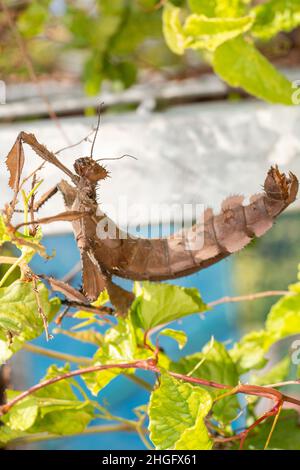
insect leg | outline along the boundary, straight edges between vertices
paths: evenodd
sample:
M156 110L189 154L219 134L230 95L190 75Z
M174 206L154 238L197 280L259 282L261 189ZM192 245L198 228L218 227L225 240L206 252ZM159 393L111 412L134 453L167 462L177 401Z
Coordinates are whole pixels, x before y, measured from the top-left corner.
M39 143L34 135L29 133L21 132L18 137L18 139L30 146L35 152L39 156L44 160L53 164L62 171L70 177L72 181L76 184L78 180L77 176L75 175L66 167L60 162L53 152L49 151L45 146Z

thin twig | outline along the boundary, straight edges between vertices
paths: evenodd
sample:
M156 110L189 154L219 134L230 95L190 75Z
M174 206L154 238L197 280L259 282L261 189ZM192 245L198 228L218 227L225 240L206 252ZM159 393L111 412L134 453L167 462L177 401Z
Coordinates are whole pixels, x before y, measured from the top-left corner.
M208 303L207 305L209 308L213 308L216 306L226 303L232 303L246 301L252 301L261 298L269 297L273 296L294 295L295 295L293 292L284 290L272 290L274 291L269 290L271 291L257 292L259 293L250 294L239 296L234 297L226 296L216 300Z
M93 365L93 360L89 358L81 357L72 355L57 351L51 350L34 345L30 343L25 343L23 348L29 352L42 355L48 357L66 362L69 362L80 365ZM123 375L128 379L134 383L140 386L146 390L151 392L153 387L146 381L136 375L124 373Z
M19 190L23 188L24 184L29 180L35 175L37 174L37 172L41 170L44 166L46 162L45 161L37 167L34 171L24 178L23 179L20 185Z
M273 434L277 424L282 408L283 403L282 403L278 406L278 410L275 416L270 432L267 439L266 443L264 447L264 451L265 450L267 449L269 445Z
M10 268L6 271L3 277L1 278L0 283L0 287L2 287L5 283L6 281L16 268L21 266L22 264L22 263L26 257L26 253L24 253L18 258L14 258L14 262L13 263L9 263L11 264Z
M226 303L235 303L245 301L253 301L262 298L276 296L291 295L295 295L295 293L290 291L282 290L274 290L272 291L265 291L252 294L248 294L240 296L226 296L206 304L209 309L212 309L217 306ZM151 336L165 327L174 321L163 324L164 325L159 325L149 330L149 336ZM205 312L203 312L199 315L201 315Z
M35 295L36 300L38 309L38 312L41 318L43 323L46 336L46 340L48 341L53 338L52 335L49 335L48 322L47 317L44 311L39 294L37 283L37 280L34 275L32 278L33 291Z
M90 435L94 434L116 432L129 432L136 431L135 426L128 423L119 423L121 424L98 425L92 426L79 433L72 434L68 435L72 437L79 436ZM61 435L41 433L37 433L24 437L17 438L10 441L10 444L15 445L21 445L37 442L42 442L44 441L61 439L66 437L65 435Z
M12 265L19 260L19 258L7 256L0 256L0 264L7 264Z
M74 363L80 365L90 365L93 363L92 359L87 358L83 357L75 356L61 352L56 351L47 349L30 343L26 343L23 345L23 349L27 350L27 351L35 354L39 354L47 357L59 360L66 362L69 362Z
M268 386L274 388L281 387L282 387L290 385L300 385L300 379L296 379L294 380L290 380L276 383L272 384L271 384Z

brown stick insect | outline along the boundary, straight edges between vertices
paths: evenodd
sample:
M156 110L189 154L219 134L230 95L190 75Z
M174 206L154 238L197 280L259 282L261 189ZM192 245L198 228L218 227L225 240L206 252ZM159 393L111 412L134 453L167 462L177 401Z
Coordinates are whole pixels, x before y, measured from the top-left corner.
M10 172L10 185L16 192L24 164L23 142L27 144L45 161L52 163L68 177L72 184L63 180L54 188L47 192L35 206L36 210L58 191L63 195L66 211L56 216L37 220L36 223L47 223L56 220L68 220L72 222L73 230L81 256L83 283L83 293L71 291L59 281L52 280L53 290L60 290L73 301L86 302L93 302L105 288L108 292L111 301L119 313L126 313L134 297L133 294L123 289L113 282L112 276L135 280L161 281L189 275L209 266L225 258L249 244L253 238L261 236L271 228L275 218L295 200L298 190L298 179L292 172L287 176L279 171L277 166L270 168L264 183L264 192L251 197L248 205L243 205L244 198L240 196L229 197L223 201L221 212L215 216L211 209L207 209L201 221L194 224L190 229L182 231L180 235L173 235L167 238L155 239L137 238L119 229L105 214L99 213L96 197L96 190L98 183L108 177L108 172L98 161L93 159L93 150L96 134L93 143L90 156L77 159L74 164L75 174L62 164L57 157L38 141L34 135L21 132L7 158L7 165ZM97 236L97 227L100 222L114 228L114 238ZM201 247L196 247L194 241L197 237L203 240Z

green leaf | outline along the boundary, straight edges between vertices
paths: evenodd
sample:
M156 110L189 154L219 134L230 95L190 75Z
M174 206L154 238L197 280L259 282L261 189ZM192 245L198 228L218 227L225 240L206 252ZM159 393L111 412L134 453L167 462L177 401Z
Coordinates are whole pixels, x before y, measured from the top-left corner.
M28 434L25 432L19 431L15 431L9 428L9 426L5 425L0 425L0 449L8 443L13 440L24 436Z
M41 1L33 1L29 6L19 17L17 23L19 31L27 38L31 38L43 32L45 24L49 17L49 8L50 0L43 0Z
M0 245L1 245L6 242L11 240L11 236L10 236L8 231L2 214L0 214Z
M221 18L219 17L211 18L202 14L193 14L188 16L183 26L180 19L181 10L167 3L164 9L163 19L165 39L168 45L173 52L177 54L183 54L186 48L198 49L202 50L213 51L221 44L249 30L252 26L254 20L254 16L247 16L239 18Z
M300 333L300 293L298 293L298 284L292 284L289 288L291 294L284 296L272 306L265 323L265 329L251 332L245 335L229 352L232 358L237 365L240 374L252 369L261 369L266 363L265 354L274 343L286 337Z
M130 318L125 319L119 318L116 326L107 330L104 336L102 345L94 356L94 365L102 365L121 362L130 362L139 359L149 357L150 352L142 348L138 347L138 340L137 336L138 332L134 328L130 319ZM101 390L112 380L124 371L117 368L92 373L83 375L83 379L93 395L97 396L100 390ZM125 372L129 373L130 369Z
M108 289L104 289L99 295L96 301L95 301L91 304L96 307L100 307L104 305L110 301L109 296L107 290Z
M167 336L174 339L178 343L179 347L179 349L183 349L187 342L187 336L185 332L180 330L169 329L165 329L161 331L160 330L159 334L165 336Z
M277 336L265 330L261 330L259 331L254 331L247 334L237 343L234 346L229 352L233 360L237 365L239 373L241 374L252 369L259 369L265 366L266 362L265 355L270 348L277 340Z
M288 356L286 356L265 372L260 374L252 373L249 378L249 383L254 385L265 386L271 385L277 383L282 382L287 379L291 366L291 358ZM251 405L255 404L259 399L259 397L251 395L253 396L248 395L247 398L247 403Z
M198 290L194 288L185 288L169 284L158 284L147 282L141 284L135 283L135 288L136 299L131 308L131 313L135 318L139 319L140 325L147 330L156 326L165 324L196 312L202 312L208 309L201 297Z
M132 85L136 82L138 70L135 64L127 61L122 61L117 64L105 64L104 72L107 78L113 82L117 85L120 84L122 85L121 89L130 87Z
M250 29L253 23L254 19L253 17L249 16L238 18L209 18L205 16L193 14L186 19L183 30L186 37L185 47L188 48L212 51L225 42L236 37Z
M282 31L289 32L300 25L300 4L299 0L272 0L257 6L251 11L257 16L252 30L252 34L259 39L268 40Z
M297 295L283 296L278 302L277 301L271 309L268 315L266 323L266 329L271 332L275 334L280 338L295 334L300 333L300 294Z
M166 4L164 8L163 15L163 31L166 42L170 49L176 54L182 55L185 50L187 42L180 19L181 9L176 7L170 4Z
M69 379L60 381L43 388L14 405L8 413L2 417L3 423L13 431L25 431L29 434L43 432L53 433L59 435L64 435L80 433L85 429L88 424L94 417L94 407L93 403L87 400L81 401L77 398L71 386L79 387L74 379ZM64 368L50 367L41 382L66 373L70 370L68 364ZM19 395L19 392L8 390L7 395L9 400Z
M278 72L268 60L250 43L241 37L239 37L224 43L216 49L213 58L213 66L216 73L229 84L234 87L242 87L249 93L270 103L279 103L291 106L293 90L292 85L282 74Z
M34 397L30 396L13 406L7 417L5 421L9 428L13 431L25 431L32 427L36 420L38 416L38 406L36 401ZM16 393L13 394L8 391L8 398L10 399L17 395Z
M229 385L233 387L237 385L239 380L239 376L236 367L224 345L216 341L206 344L201 353L196 353L185 357L176 362L171 363L171 370L181 374ZM215 403L213 410L214 416L217 420L227 424L236 417L239 409L239 403L236 396L231 397L227 397ZM220 390L213 388L206 388L214 399L228 390Z
M209 17L222 17L233 18L238 16L242 16L245 12L245 4L249 2L249 0L188 0L189 7L194 13L203 14Z
M186 0L169 0L170 4L171 3L175 6L179 7L184 5L185 1ZM157 2L156 3L157 5Z
M291 361L289 356L286 356L263 374L251 374L249 381L249 383L256 385L267 385L276 383L284 381L288 376L291 365Z
M103 79L103 73L102 54L97 51L93 51L90 56L86 62L84 66L83 77L85 92L89 95L96 95L100 90Z
M300 450L300 435L299 416L297 412L293 410L282 410L274 431L272 435L268 449L281 450ZM255 432L251 433L247 439L245 448L252 449L263 450L266 443L271 429L272 424L269 419L255 428Z
M208 392L202 388L193 386L170 377L166 372L161 375L160 386L151 395L149 409L149 424L150 438L158 450L170 449L185 450L198 450L211 449L213 444L208 434L204 420L211 408L212 404L212 399Z
M38 306L32 283L20 280L18 280L7 287L0 288L0 363L5 361L21 348L24 342L31 340L41 335L44 330L43 322L38 312ZM60 300L57 298L48 299L48 291L44 284L40 282L38 284L38 294L43 311L50 323L60 308Z
M0 246L4 243L9 241L17 247L22 253L23 257L23 261L29 263L33 256L37 253L44 258L48 259L51 257L47 253L45 248L40 242L42 238L42 232L40 228L39 228L34 236L26 235L22 233L17 231L13 234L7 227L5 223L3 215L0 214Z

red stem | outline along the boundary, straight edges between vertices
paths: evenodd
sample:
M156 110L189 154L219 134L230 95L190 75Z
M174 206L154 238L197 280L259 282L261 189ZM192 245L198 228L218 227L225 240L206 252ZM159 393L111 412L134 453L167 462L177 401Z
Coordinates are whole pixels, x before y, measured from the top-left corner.
M126 363L98 365L71 371L67 373L44 381L31 387L1 407L0 408L0 415L6 413L16 404L28 396L41 389L47 386L63 380L89 373L98 372L102 370L113 369L133 369L131 368L147 370L156 373L161 373L160 369L156 366L156 361L151 358L146 360L140 360ZM241 384L233 388L231 386L203 379L188 376L169 371L168 373L173 377L188 382L196 384L221 389L228 389L232 388L231 393L232 395L240 393L270 398L277 403L279 402L286 401L300 406L300 401L295 398L286 396L282 394L278 390L262 386L258 386Z

